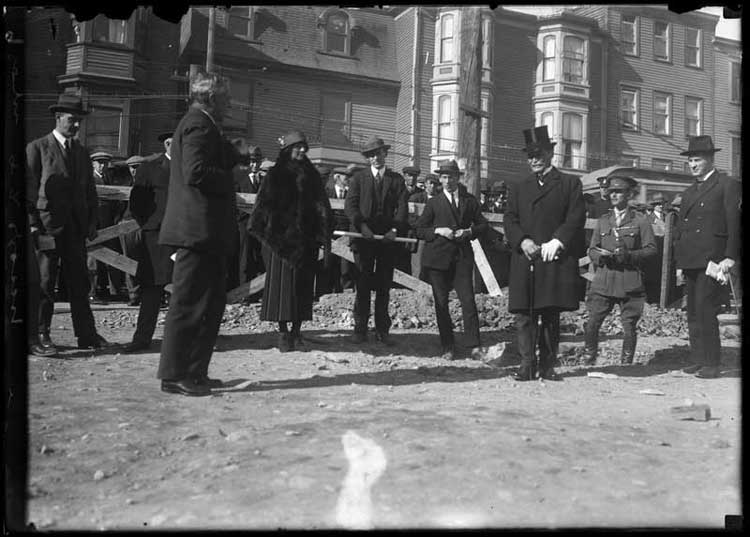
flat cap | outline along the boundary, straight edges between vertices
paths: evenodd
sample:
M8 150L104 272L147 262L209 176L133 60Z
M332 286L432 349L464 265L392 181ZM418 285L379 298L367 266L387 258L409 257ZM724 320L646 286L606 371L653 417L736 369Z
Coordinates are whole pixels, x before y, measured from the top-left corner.
M129 166L137 166L141 164L145 161L144 157L137 155L135 155L130 157L126 160L126 164Z
M418 175L421 173L421 169L415 166L407 166L402 169L402 173L407 174L414 175Z
M353 174L352 173L351 170L347 167L337 167L333 169L333 173L336 174L341 174L349 176Z
M90 157L92 161L111 161L114 157L109 153L102 151L98 151L93 153L92 153Z

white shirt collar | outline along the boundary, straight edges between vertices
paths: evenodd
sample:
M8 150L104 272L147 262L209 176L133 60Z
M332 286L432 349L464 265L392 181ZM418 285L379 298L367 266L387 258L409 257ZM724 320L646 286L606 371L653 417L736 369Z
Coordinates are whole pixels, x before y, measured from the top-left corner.
M714 168L703 177L700 181L701 182L705 181L717 170Z
M164 155L165 155L167 159L171 161L171 155L165 152Z
M374 178L375 177L377 176L380 171L382 177L383 174L384 175L386 168L385 166L379 170L373 166L371 166L371 172Z
M55 129L52 132L53 135L62 147L66 146L65 145L65 141L68 140L68 139Z
M445 195L449 202L452 202L452 196L455 196L457 202L459 194L459 190L458 189L451 193L446 189L442 189Z
M621 210L616 208L617 207L613 207L614 213L616 217L622 216L623 215L628 211L628 207L625 207L625 208Z
M207 110L203 108L199 108L199 110L208 116L209 118L214 124L218 129L218 125L213 117Z

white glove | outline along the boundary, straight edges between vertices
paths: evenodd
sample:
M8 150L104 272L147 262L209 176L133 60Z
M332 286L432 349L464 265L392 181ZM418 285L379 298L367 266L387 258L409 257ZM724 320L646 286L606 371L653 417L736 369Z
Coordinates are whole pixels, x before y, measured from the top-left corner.
M454 239L454 234L453 230L447 227L437 227L434 232L435 234L440 235L450 240Z
M719 263L719 267L721 271L725 274L727 274L731 269L734 266L735 262L730 258L725 258Z
M551 261L557 258L559 253L563 246L561 242L558 239L554 238L549 241L541 245L541 257L543 262Z

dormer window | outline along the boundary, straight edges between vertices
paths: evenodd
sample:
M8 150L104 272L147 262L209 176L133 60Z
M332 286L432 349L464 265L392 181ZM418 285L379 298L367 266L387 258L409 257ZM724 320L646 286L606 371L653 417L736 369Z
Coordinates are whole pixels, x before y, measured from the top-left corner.
M343 11L338 10L328 13L324 21L324 50L327 52L349 55L351 50L350 46L351 30L350 20L347 13Z
M255 6L242 6L240 7L230 7L228 15L228 32L234 36L250 40L254 40L254 24Z

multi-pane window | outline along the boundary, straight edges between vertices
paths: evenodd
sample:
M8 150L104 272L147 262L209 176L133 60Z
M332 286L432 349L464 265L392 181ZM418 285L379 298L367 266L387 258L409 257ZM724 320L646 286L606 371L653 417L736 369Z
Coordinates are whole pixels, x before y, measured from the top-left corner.
M488 154L489 136L489 119L486 117L482 117L481 120L480 143L480 158L487 158ZM485 96L481 96L481 110L486 113L489 111L489 97Z
M668 23L657 21L655 21L653 27L653 40L654 58L661 60L670 61L670 28Z
M672 98L670 94L654 92L653 129L656 134L669 135L671 134L671 112Z
M671 171L673 164L671 160L656 158L652 158L652 168L657 170L664 171Z
M685 101L685 131L687 136L697 136L702 134L702 112L703 104L701 99L687 97Z
M635 155L622 154L620 158L620 164L624 166L629 166L635 168L640 167L640 156Z
M583 118L580 114L570 113L564 113L562 117L563 121L562 143L563 155L562 166L567 168L582 169L583 167L582 151L583 133Z
M452 98L448 95L439 96L438 103L438 127L437 134L438 138L437 149L440 152L451 152L455 146L455 140L452 116Z
M351 99L349 95L336 93L323 93L321 96L321 129L320 131L321 141L324 145L335 146L347 146L350 144L351 128L350 115L351 117Z
M584 80L584 40L580 38L572 36L565 36L563 43L563 81L581 84Z
M441 17L440 24L440 55L439 59L440 63L452 62L455 58L455 34L454 30L455 18L454 14L445 14Z
M249 39L254 39L254 33L253 22L254 8L251 6L242 6L240 7L231 7L229 11L228 30L230 34Z
M120 144L120 138L122 119L122 109L113 107L105 107L98 105L93 109L91 114L86 120L87 126L86 141L87 145L98 150L105 151L115 154L119 154Z
M741 63L732 61L730 64L730 101L738 103L741 101L742 90L741 83Z
M686 65L696 67L701 67L702 63L701 45L702 33L700 29L690 28L688 27L684 30L686 31L685 54L685 61Z
M556 60L555 56L556 52L556 40L554 36L546 36L543 41L543 53L542 76L543 81L555 80L556 68L555 70Z
M731 175L740 178L741 176L741 138L734 135L731 139Z
M623 14L621 21L621 41L623 53L629 55L638 55L638 42L637 38L638 34L637 19L636 15L629 15Z
M335 12L328 15L325 26L325 51L344 54L349 54L349 18L345 12Z
M620 98L620 115L621 123L624 128L635 130L638 126L638 90L626 88L622 88Z
M110 19L101 15L94 18L93 31L93 41L100 42L105 42L121 44L126 44L126 20Z

